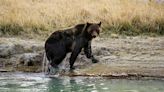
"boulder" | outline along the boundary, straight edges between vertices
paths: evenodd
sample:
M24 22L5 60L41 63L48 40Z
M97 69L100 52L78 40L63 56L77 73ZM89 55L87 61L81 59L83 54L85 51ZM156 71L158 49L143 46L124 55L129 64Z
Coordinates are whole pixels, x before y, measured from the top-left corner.
M20 56L19 64L21 64L25 66L32 66L37 65L41 65L43 60L43 55L40 51L40 53L25 53Z

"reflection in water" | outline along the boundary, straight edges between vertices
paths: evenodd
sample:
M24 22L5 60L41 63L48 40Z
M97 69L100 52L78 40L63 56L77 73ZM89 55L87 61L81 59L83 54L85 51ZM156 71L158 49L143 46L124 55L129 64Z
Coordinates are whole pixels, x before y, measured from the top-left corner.
M164 86L163 88L164 82L163 80L134 80L118 79L114 79L96 78L78 77L65 77L47 78L42 74L26 74L19 73L15 74L10 74L8 73L4 74L0 73L0 92L164 92Z
M65 91L70 92L74 92L72 91L76 92L79 91L83 92L87 92L87 90L95 88L91 86L88 86L84 83L82 78L75 78L65 77L60 79L58 78L53 78L50 82L49 80L48 87L49 87L48 90L50 92L55 92L53 91L58 92L63 92L61 91L67 92Z

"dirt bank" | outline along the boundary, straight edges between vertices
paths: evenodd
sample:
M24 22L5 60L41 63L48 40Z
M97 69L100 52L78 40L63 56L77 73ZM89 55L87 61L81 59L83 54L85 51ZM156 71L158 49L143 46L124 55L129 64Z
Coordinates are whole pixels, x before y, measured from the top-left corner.
M42 41L30 39L13 38L7 38L1 37L0 40L0 70L1 72L12 71L18 71L35 72L40 72L41 70L40 68L42 63L43 51L44 50L43 47L44 46L43 44L44 42Z
M100 62L96 64L92 64L88 61L85 61L90 63L85 63L84 65L78 67L80 68L74 71L76 72L71 75L72 76L95 76L114 77L121 77L119 76L126 77L132 76L143 77L164 77L164 37L155 37L157 38L151 37L127 37L123 38L119 38L117 39L113 38L99 39L94 40L93 45L93 52L100 61ZM78 66L79 62L78 64L77 62L77 68ZM83 62L82 60L81 63Z
M96 58L97 58L101 61L100 62L96 64L92 64L91 61L84 56L84 53L81 53L78 57L76 64L75 62L76 69L74 73L62 72L62 74L74 76L104 76L108 77L116 76L114 77L121 76L141 76L139 77L145 76L150 77L148 76L157 77L164 77L164 37L120 37L118 38L96 38L93 42L93 52ZM33 66L29 66L25 64L18 63L19 60L20 63L20 58L24 56L19 56L20 55L25 54L22 52L31 53L36 53L41 57L38 59L29 59L34 61L36 61L35 60L41 63L42 62L44 41L25 40L16 38L1 38L0 43L1 47L0 68L1 71L5 69L2 63L12 62L12 64L8 67L12 67L12 72L15 68L15 71L26 71L39 72L41 71L41 65L36 67L34 67L38 64L34 64ZM22 46L23 50L19 54L15 53L8 55L4 57L2 57L2 51L7 49L6 45L3 48L2 44L9 44L7 43L14 44L12 43ZM69 53L67 57L61 65L61 69L66 71L69 70L69 66L68 62L69 58ZM35 47L35 49L33 50L24 48L25 47L30 48ZM35 58L35 55L31 54L34 56L26 59L24 60L28 61L29 58ZM12 60L11 58L15 56L15 57L20 57L19 58ZM30 44L26 45L21 43L27 42ZM13 65L17 61L16 65L13 67ZM13 50L9 51L10 52Z

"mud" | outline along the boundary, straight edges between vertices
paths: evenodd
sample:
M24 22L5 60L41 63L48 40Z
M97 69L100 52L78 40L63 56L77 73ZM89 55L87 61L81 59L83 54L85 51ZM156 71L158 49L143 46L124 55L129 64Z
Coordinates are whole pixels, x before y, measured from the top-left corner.
M92 64L89 60L87 61L85 57L78 57L85 60L79 62L81 63L85 63L79 66L79 63L75 63L77 64L78 69L75 70L73 74L70 74L70 76L95 76L114 77L135 77L133 76L140 77L160 77L160 78L164 77L164 37L127 37L123 38L102 38L96 39L93 43L93 52L100 61L100 62L96 64Z

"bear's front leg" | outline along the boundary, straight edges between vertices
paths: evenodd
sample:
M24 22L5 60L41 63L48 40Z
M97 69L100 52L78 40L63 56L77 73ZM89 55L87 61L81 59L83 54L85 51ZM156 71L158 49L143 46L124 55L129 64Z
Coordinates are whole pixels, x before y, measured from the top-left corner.
M92 60L92 63L95 63L100 62L92 55L91 42L92 41L89 41L84 48L84 52L86 56L86 57Z
M100 61L98 60L92 56L91 60L92 58L92 63L96 63Z

